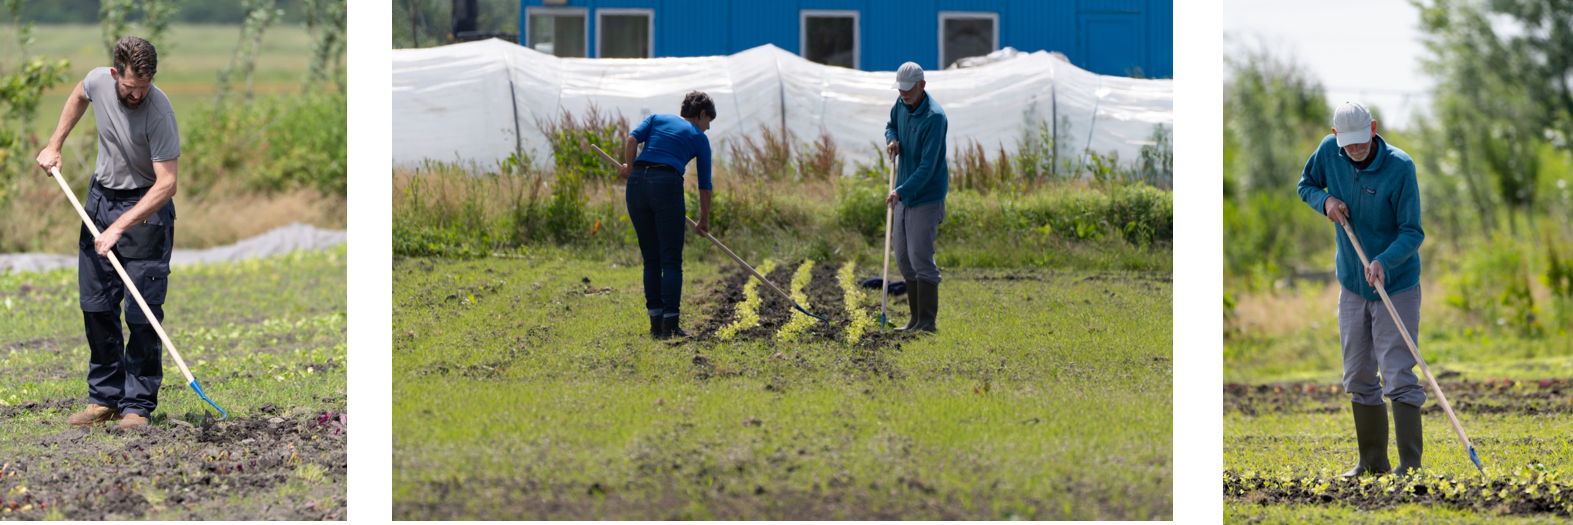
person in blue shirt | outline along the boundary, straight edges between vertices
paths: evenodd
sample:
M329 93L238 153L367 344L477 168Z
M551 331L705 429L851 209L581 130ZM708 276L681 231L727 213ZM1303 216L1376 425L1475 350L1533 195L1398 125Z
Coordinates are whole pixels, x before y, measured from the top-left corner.
M1348 477L1389 472L1387 414L1383 396L1390 400L1400 462L1393 474L1404 475L1421 468L1423 441L1420 410L1427 396L1412 368L1417 364L1375 287L1384 286L1411 339L1418 341L1419 309L1421 300L1419 248L1424 239L1415 165L1408 155L1376 134L1376 123L1362 104L1346 103L1335 110L1333 135L1326 136L1306 164L1297 190L1302 200L1336 224L1349 223L1367 255L1373 255L1368 266L1362 264L1343 228L1335 225L1337 278L1342 287L1339 298L1339 327L1344 367L1344 389L1350 394L1360 456L1356 467L1342 475Z
M887 206L894 208L891 232L892 248L901 274L909 285L908 303L912 313L907 325L896 329L901 332L916 331L933 332L937 330L938 290L941 278L934 256L937 231L945 216L945 200L948 193L948 170L945 151L948 120L944 111L925 91L926 83L921 67L913 62L906 62L897 70L897 81L893 86L900 94L892 108L885 132L888 153L893 159L898 157L896 188L887 195Z
M712 195L711 172L711 146L705 134L716 115L714 102L707 94L698 91L687 94L682 104L680 116L657 114L647 117L625 138L624 159L637 157L634 163L623 165L620 175L627 183L626 202L629 216L636 232L644 266L643 283L651 335L658 339L689 336L679 326L682 279L682 254L686 221L686 204L683 191L683 175L689 162L697 159L700 213L695 228L696 233L708 233ZM645 144L642 153L637 151L638 144Z

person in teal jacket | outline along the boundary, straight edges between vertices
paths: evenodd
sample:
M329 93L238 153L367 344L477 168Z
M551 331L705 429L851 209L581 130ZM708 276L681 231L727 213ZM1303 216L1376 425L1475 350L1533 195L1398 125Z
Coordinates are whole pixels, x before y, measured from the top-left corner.
M1411 338L1418 341L1421 263L1417 252L1424 239L1419 192L1414 163L1407 154L1375 133L1376 124L1365 107L1357 103L1345 103L1335 111L1333 135L1327 135L1305 165L1297 191L1303 201L1335 223L1349 222L1366 254L1373 255L1369 266L1362 264L1342 226L1334 226L1336 241L1336 275L1342 287L1339 300L1339 324L1344 370L1344 389L1350 394L1360 460L1344 477L1389 472L1387 414L1382 395L1390 399L1400 462L1393 474L1403 475L1420 468L1423 444L1420 410L1427 396L1412 368L1417 364L1375 288L1383 285Z
M945 215L945 201L948 191L948 171L945 152L948 123L944 110L925 91L926 84L921 66L908 61L898 69L895 87L901 94L891 110L885 133L887 140L887 154L898 157L896 188L887 195L887 206L894 208L891 236L898 267L905 280L910 284L908 302L913 312L908 324L896 331L937 331L938 289L941 278L934 256L937 230Z

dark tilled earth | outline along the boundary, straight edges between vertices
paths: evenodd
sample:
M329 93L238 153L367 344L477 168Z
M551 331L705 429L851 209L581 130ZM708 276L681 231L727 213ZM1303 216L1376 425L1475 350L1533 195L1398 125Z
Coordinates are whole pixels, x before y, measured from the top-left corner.
M1452 479L1428 478L1395 486L1339 478L1303 480L1299 483L1283 483L1278 480L1244 476L1228 469L1224 474L1224 496L1231 500L1265 505L1274 504L1336 504L1351 505L1362 510L1384 509L1407 503L1443 505L1470 510L1488 515L1550 515L1569 517L1573 502L1567 501L1567 495L1573 492L1573 483L1549 481L1542 478L1520 479L1499 479L1482 482L1471 479ZM1448 484L1460 484L1460 488L1449 490Z
M1508 379L1481 381L1446 381L1439 377L1440 386L1455 412L1468 413L1537 415L1542 414L1573 414L1573 378L1556 378L1522 381ZM1350 397L1338 384L1274 383L1257 385L1237 384L1224 384L1224 413L1255 415L1262 413L1337 413L1348 409ZM1433 394L1422 411L1440 413L1442 409Z
M810 305L807 310L830 321L830 326L818 321L800 336L799 343L830 340L844 341L844 323L847 319L844 294L836 280L840 263L816 262L809 285L804 290ZM754 277L741 267L731 266L721 278L712 284L709 296L701 300L705 319L697 328L695 335L699 341L715 340L715 334L736 319L735 307L744 300L743 288ZM759 325L740 332L734 337L733 341L769 340L791 319L796 310L791 303L761 283L757 288L762 301L758 309ZM889 332L880 332L877 327L869 327L855 347L870 350L889 347L899 348L900 343L913 337ZM792 278L802 261L781 264L766 277L784 291L789 291ZM889 309L907 312L906 295L891 296ZM878 307L864 306L878 321ZM906 319L904 312L897 317Z
M86 406L83 399L53 399L27 402L5 408L0 416L11 417L26 412L44 412L50 418L39 422L45 431L35 439L43 451L0 460L0 519L122 520L152 517L215 520L279 519L284 520L341 520L345 519L346 432L347 416L340 410L275 407L271 403L217 423L195 413L172 417L156 412L150 426L124 431L110 424L74 428L63 422L66 416ZM285 502L276 504L234 505L235 501L269 500L276 496ZM342 397L334 405L343 407Z

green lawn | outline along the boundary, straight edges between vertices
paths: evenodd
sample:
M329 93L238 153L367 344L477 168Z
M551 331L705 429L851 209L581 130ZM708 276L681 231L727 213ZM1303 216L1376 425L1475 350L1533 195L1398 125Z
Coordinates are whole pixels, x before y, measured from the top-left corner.
M948 270L942 290L941 333L886 346L870 335L857 346L811 334L792 344L767 336L720 342L712 337L669 344L648 339L639 269L544 248L515 259L398 259L394 271L394 514L397 519L884 519L1172 519L1172 288L1166 273L1060 273L1037 270ZM685 326L702 326L731 310L715 284L734 269L690 260L685 267ZM893 304L894 320L905 321L905 303ZM846 320L846 311L825 314ZM820 314L830 305L808 306Z

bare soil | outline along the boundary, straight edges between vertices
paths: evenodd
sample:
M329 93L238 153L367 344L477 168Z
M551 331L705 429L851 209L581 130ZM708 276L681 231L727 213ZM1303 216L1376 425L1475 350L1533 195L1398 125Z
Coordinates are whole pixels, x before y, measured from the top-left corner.
M847 319L844 294L837 281L838 263L817 262L811 272L811 282L803 289L808 298L808 311L829 320L831 324L817 322L800 336L799 343L844 339L844 323ZM736 320L735 306L744 300L743 288L754 276L740 267L733 266L726 270L722 278L711 283L709 297L701 299L703 320L694 333L698 341L714 341L716 332ZM734 341L771 340L797 311L788 300L761 284L757 289L762 301L758 309L759 325L742 331L734 337ZM912 336L880 331L872 326L862 336L856 347L869 350L891 347L897 348ZM778 265L766 278L787 292L792 279L802 260ZM891 309L906 303L904 295L890 300ZM878 319L878 307L864 305L865 310Z
M2 409L4 418L27 412L47 412L51 418L39 421L51 432L35 439L43 451L0 460L0 508L9 508L4 519L42 519L57 511L56 517L72 520L177 519L231 520L273 519L290 520L341 520L345 518L346 431L347 417L343 411L266 405L218 423L195 413L174 417L155 412L151 425L126 431L110 424L87 427L70 427L64 417L86 406L83 399L32 400ZM342 396L330 405L343 406ZM280 503L262 503L277 498ZM236 501L257 503L235 505Z
M1442 381L1439 376L1440 386L1455 412L1467 413L1535 415L1540 414L1573 414L1573 378L1553 378L1525 381L1508 379L1479 381ZM1350 397L1338 384L1283 383L1252 385L1231 383L1224 385L1224 413L1239 412L1249 416L1264 413L1336 413L1349 409ZM1438 403L1428 402L1422 410L1428 413L1440 413L1442 409Z

